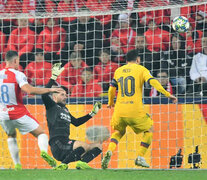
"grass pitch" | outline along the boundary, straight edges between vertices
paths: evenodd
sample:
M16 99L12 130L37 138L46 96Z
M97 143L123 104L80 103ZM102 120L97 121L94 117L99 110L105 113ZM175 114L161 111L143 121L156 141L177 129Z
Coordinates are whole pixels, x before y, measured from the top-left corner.
M207 170L118 170L70 170L64 171L44 170L40 170L36 169L34 170L24 170L20 171L8 170L0 170L0 180L207 180Z

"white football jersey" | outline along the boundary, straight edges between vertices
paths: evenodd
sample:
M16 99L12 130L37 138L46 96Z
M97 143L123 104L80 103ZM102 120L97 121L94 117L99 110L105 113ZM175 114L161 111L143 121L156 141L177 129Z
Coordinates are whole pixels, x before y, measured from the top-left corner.
M16 119L21 117L28 113L23 103L22 95L21 91L21 87L26 84L28 84L27 78L26 78L25 74L17 70L10 68L6 68L0 71L0 113L7 113L7 116L8 114L10 120Z

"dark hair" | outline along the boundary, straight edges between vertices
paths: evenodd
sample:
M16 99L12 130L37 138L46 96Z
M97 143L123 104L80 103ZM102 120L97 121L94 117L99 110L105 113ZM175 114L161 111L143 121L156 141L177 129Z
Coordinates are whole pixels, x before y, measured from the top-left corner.
M137 57L141 57L140 56L137 50L134 49L134 50L129 51L126 56L126 61L131 62L132 61L136 61Z
M37 48L35 51L36 56L38 54L42 54L43 55L44 54L43 49Z
M99 56L103 53L105 53L109 55L110 55L110 51L107 49L105 48L100 51L99 52Z
M59 85L56 81L53 86L52 84L52 88L58 88L63 89L66 93L67 95L69 92L68 88L64 87L66 86ZM51 94L51 95L55 94L59 94L55 92L54 92L52 93Z
M181 44L180 49L181 50L185 50L185 43L186 41L184 37L177 33L173 33L171 37L171 43L174 36L175 37L180 41ZM171 45L171 50L173 50L172 47L172 42Z
M5 58L6 61L11 61L14 57L18 57L18 55L17 51L9 50L11 51L7 51Z

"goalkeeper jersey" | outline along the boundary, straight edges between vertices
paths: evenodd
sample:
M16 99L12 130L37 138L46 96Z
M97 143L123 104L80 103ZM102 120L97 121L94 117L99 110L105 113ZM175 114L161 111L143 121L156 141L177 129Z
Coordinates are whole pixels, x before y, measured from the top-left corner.
M60 103L57 103L50 98L49 93L47 94L42 95L42 99L45 105L46 109L47 122L49 131L49 144L51 145L53 141L53 139L58 139L62 142L68 142L70 133L70 124L73 124L74 126L78 126L85 123L86 122L92 117L88 114L82 117L78 118L73 117L65 105ZM46 87L49 88L51 88L54 82L54 80L50 79L50 80Z

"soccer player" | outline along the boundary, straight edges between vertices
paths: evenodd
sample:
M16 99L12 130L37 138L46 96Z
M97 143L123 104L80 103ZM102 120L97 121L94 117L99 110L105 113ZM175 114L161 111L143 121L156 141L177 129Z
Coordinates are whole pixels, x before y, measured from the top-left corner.
M152 139L152 128L153 122L149 115L144 111L142 100L142 94L143 86L144 82L147 82L160 92L171 99L175 103L178 99L172 95L163 88L159 82L155 79L153 77L147 69L139 64L140 62L140 58L136 50L133 50L127 53L126 58L128 63L124 66L120 67L115 71L114 78L108 91L108 108L114 107L114 99L116 92L117 87L118 91L116 103L111 123L112 127L115 131L111 136L111 140L106 153L102 161L102 170L107 168L112 155L117 145L120 140L124 135L126 131L126 127L130 126L136 134L144 132L144 135L139 148L138 156L135 161L135 165L145 167L149 167L144 158L146 152L151 143Z
M76 118L71 115L66 106L67 95L65 91L58 93L53 93L52 98L47 94L42 95L42 99L45 105L49 132L49 143L54 158L62 163L54 169L59 170L64 170L68 169L68 163L78 161L76 165L76 169L88 169L92 168L87 164L89 162L99 155L102 151L102 147L101 143L88 144L84 142L73 140L69 138L70 132L70 124L73 124L75 126L79 126L83 124L96 115L101 107L101 103L97 101L90 113L82 117ZM60 75L64 68L61 68L61 63L56 63L52 69L52 76L46 87L50 89L59 75Z
M17 70L19 66L19 59L17 51L8 51L5 58L6 62L6 68L0 71L0 123L3 129L4 129L8 136L7 143L8 141L8 147L12 158L15 165L16 170L22 169L22 164L21 166L19 155L19 149L17 144L16 135L16 128L19 129L21 134L25 134L30 133L38 139L38 145L40 149L41 153L41 157L48 162L51 166L55 166L56 164L55 160L47 154L48 144L48 138L44 131L35 118L31 115L23 104L21 90L29 94L43 94L51 92L61 92L60 88L40 88L34 87L28 84L26 76L21 72Z

